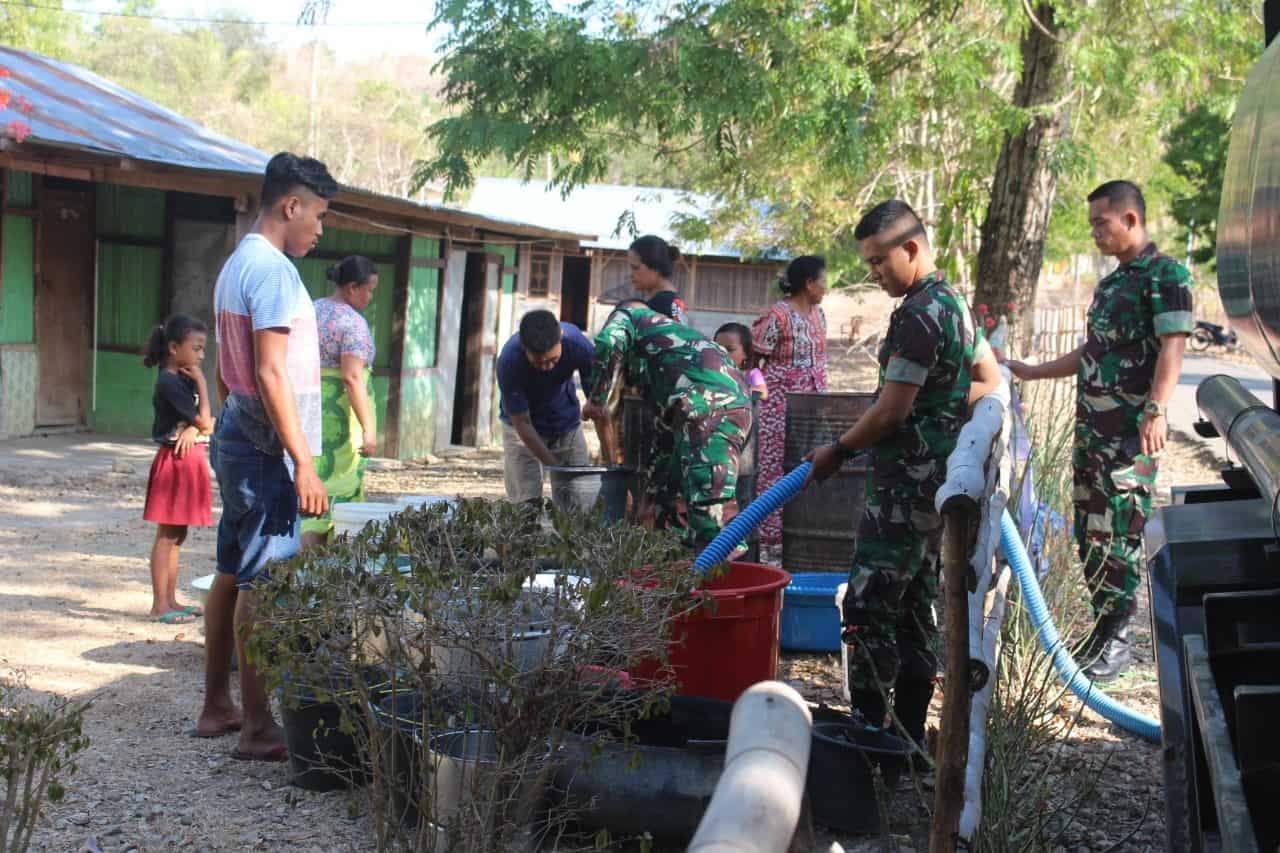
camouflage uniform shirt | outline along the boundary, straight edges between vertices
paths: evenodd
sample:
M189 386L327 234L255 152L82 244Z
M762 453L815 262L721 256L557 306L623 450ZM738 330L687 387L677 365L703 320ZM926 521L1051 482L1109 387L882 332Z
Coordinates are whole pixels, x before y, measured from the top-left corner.
M592 386L587 398L592 402L604 405L616 378L621 375L627 383L659 407L661 419L671 425L705 416L713 412L741 408L750 409L751 403L744 377L723 349L696 330L648 308L637 306L616 309L595 339L595 355Z
M938 271L916 282L891 317L889 330L879 352L881 392L888 381L919 386L911 413L903 424L875 445L848 589L843 605L844 641L850 645L850 687L855 691L881 691L893 688L900 677L919 684L931 680L936 670L938 637L932 608L937 594L941 521L932 503L945 477L946 459L954 448L967 413L972 365L990 350L978 331L966 304Z
M716 535L726 519L725 508L734 502L740 455L751 426L752 412L745 379L722 348L693 329L645 307L617 308L597 337L590 401L604 406L613 386L621 378L657 407L655 443L644 476L647 492L656 505L656 525L683 530L687 545L704 544Z
M1194 327L1190 274L1182 264L1159 252L1152 242L1134 259L1124 264L1098 283L1087 317L1087 334L1077 379L1077 420L1089 423L1102 441L1116 441L1137 433L1142 409L1151 389L1163 335L1190 334Z
M1143 558L1142 532L1152 509L1152 490L1147 484L1123 477L1118 483L1113 474L1133 465L1140 450L1139 428L1144 403L1149 396L1164 335L1189 334L1194 326L1190 275L1186 268L1151 245L1098 283L1087 317L1087 333L1077 377L1077 397L1073 468L1074 533L1096 612L1132 610Z

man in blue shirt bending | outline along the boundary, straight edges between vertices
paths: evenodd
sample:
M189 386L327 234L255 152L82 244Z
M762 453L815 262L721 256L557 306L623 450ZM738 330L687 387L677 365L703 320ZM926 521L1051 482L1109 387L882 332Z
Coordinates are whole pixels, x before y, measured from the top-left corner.
M516 503L542 499L543 465L588 465L590 459L581 424L581 410L573 375L577 371L584 387L589 387L595 347L574 324L559 322L552 312L538 309L523 316L517 333L505 344L497 362L497 378L501 395L500 416L503 423L505 489L508 499ZM597 430L604 428L597 420Z

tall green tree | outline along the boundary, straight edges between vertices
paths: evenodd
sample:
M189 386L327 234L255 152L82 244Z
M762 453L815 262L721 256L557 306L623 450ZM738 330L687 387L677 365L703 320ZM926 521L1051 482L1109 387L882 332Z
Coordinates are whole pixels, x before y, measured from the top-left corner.
M1153 0L1141 7L1121 2L914 0L892 4L787 0L692 0L660 9L644 2L591 2L567 8L542 0L452 0L440 6L436 26L447 34L444 95L452 114L429 130L440 153L419 171L419 179L441 180L449 191L466 187L476 165L498 155L530 178L542 178L549 158L552 183L567 187L601 178L618 151L648 139L656 162L684 153L693 162L689 185L714 193L721 203L704 227L752 248L822 249L850 261L852 225L871 201L890 195L906 198L936 227L945 265L964 284L974 269L979 301L1032 305L1059 181L1077 176L1146 178L1153 170L1150 143L1168 128L1177 103L1206 89L1256 43L1256 4L1242 0Z
M74 50L74 44L79 32L77 15L62 11L62 0L11 0L0 6L0 44L32 51L56 58L67 58Z

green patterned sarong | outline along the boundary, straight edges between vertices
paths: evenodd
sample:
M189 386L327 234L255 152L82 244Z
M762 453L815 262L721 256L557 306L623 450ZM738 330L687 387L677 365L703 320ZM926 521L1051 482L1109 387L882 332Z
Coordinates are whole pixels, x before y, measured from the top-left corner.
M363 442L363 432L346 390L340 368L321 368L322 453L314 458L315 469L326 487L331 509L334 504L364 501L363 476L367 461L359 452ZM303 533L327 534L333 530L332 511L327 511L323 516L303 519L302 528ZM366 386L372 409L374 404L373 391L370 373L366 371Z

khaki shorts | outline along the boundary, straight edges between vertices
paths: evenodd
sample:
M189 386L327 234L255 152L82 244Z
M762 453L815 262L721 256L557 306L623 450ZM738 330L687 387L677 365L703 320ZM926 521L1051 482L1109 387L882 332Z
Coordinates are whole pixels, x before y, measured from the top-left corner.
M504 460L504 479L507 498L514 503L541 499L543 490L543 465L524 444L513 426L503 423ZM551 437L542 436L547 447L561 465L590 465L590 458L583 429L579 427L570 432Z

